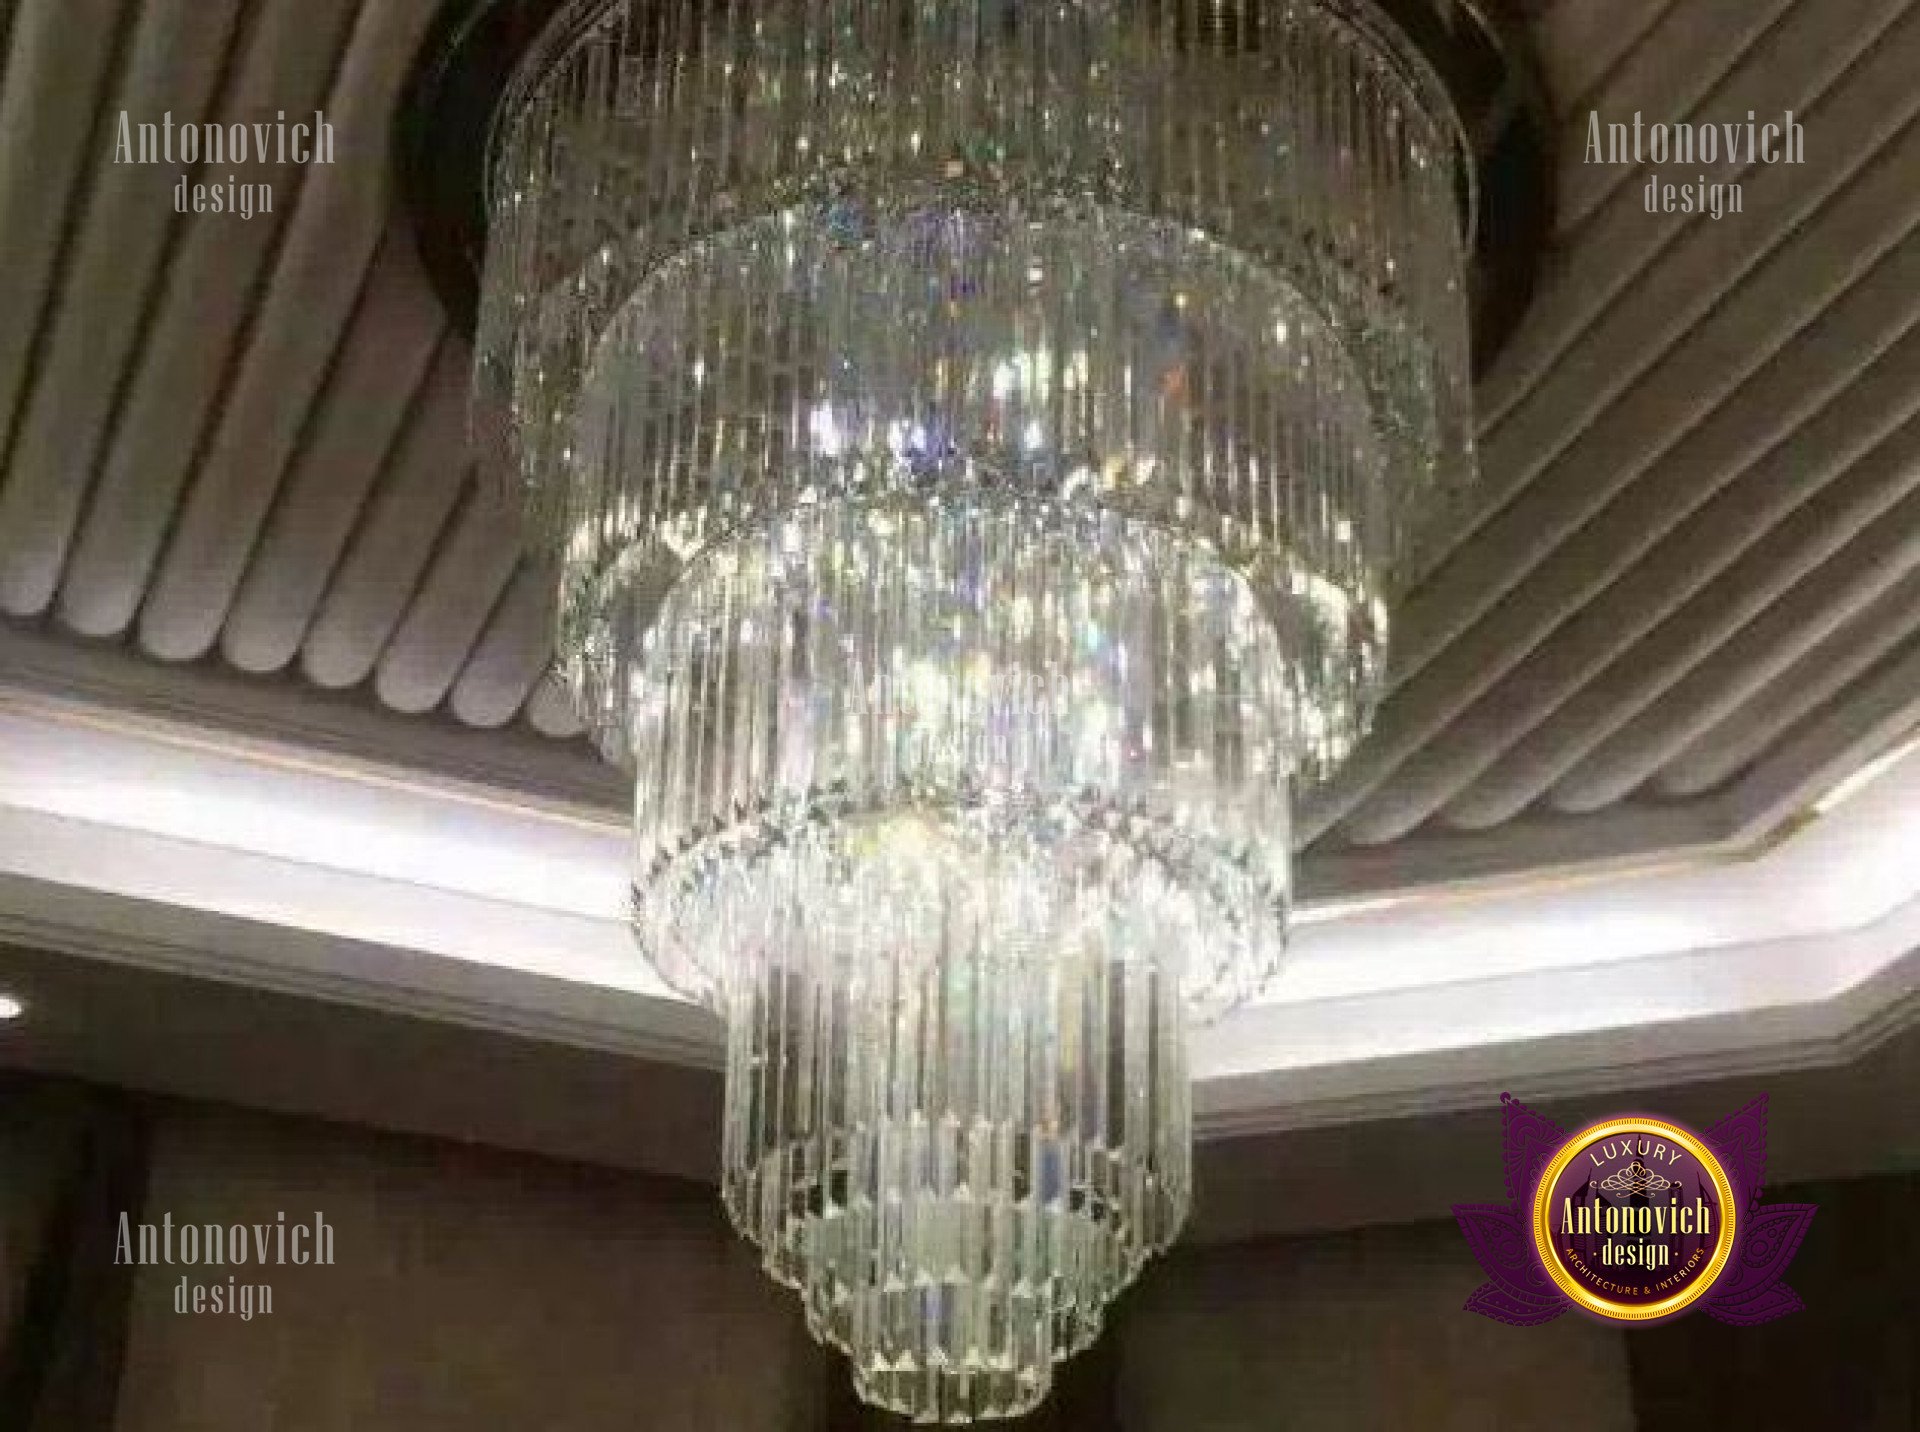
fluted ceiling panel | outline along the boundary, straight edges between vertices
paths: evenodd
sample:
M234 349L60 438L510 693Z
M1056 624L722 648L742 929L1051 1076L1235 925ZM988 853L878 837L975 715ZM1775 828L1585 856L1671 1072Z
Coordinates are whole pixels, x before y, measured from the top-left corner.
M1691 845L1764 830L1920 721L1920 86L1920 13L1904 0L1534 0L1523 9L1562 128L1558 217L1541 292L1479 391L1484 486L1473 516L1434 561L1399 623L1391 696L1352 766L1306 800L1310 882L1327 891ZM520 560L513 520L477 496L468 453L467 352L426 285L394 193L389 148L398 95L436 6L422 0L13 0L0 6L0 454L0 676L74 689L458 774L533 796L615 800L550 679L544 584ZM1646 212L1644 171L1584 163L1587 117L1739 120L1792 109L1808 135L1805 165L1713 165L1709 178L1742 184L1743 211L1720 218ZM241 165L240 181L272 186L272 213L176 213L180 167L112 163L117 118L246 121L318 110L335 126L337 163Z

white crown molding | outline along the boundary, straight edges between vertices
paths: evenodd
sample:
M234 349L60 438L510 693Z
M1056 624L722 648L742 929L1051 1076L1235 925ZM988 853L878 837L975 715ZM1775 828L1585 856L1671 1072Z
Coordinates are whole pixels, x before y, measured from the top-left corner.
M624 925L627 843L614 825L559 810L518 807L472 788L396 782L263 749L184 739L165 730L122 726L56 703L0 699L0 938L96 959L438 1019L669 1062L713 1064L719 1055L716 1024L664 988L632 949ZM1507 1086L1558 1092L1842 1061L1914 1014L1920 958L1920 752L1912 753L1839 809L1752 859L1586 873L1581 879L1448 891L1308 912L1284 977L1269 996L1196 1037L1195 1062L1202 1129L1220 1135L1467 1106Z
M1233 1051L1201 1046L1213 1060L1262 1049L1229 1074L1216 1064L1199 1072L1196 1118L1205 1137L1242 1137L1336 1124L1493 1108L1502 1092L1522 1089L1530 1100L1568 1099L1614 1090L1851 1065L1920 1018L1920 899L1868 930L1656 957L1644 967L1602 965L1282 1009L1277 1017L1264 1010L1232 1034Z
M558 811L614 827L624 824L629 796L624 778L596 758L583 741L558 742L521 725L494 731L473 730L438 716L408 717L386 710L361 692L325 692L282 678L249 676L209 663L164 665L113 645L52 636L18 624L0 622L0 694L26 705L148 730L161 739L185 739L271 758L295 759L376 780L486 795L512 804ZM1776 790L1798 791L1799 766L1790 778L1754 779L1763 789L1762 799L1739 799L1743 788L1660 806L1619 805L1588 816L1527 817L1484 832L1423 832L1378 848L1317 846L1303 855L1296 885L1305 900L1343 899L1421 887L1530 875L1544 868L1605 870L1654 858L1706 859L1743 854L1786 812Z

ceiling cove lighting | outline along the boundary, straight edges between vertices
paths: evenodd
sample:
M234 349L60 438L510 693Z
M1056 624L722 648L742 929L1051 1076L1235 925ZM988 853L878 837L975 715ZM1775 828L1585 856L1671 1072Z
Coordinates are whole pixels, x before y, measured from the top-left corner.
M1473 166L1456 97L1396 19L1364 0L588 0L542 14L491 114L476 402L555 579L559 668L602 751L634 774L632 925L648 961L727 1021L723 1201L771 1275L797 1291L815 1335L845 1352L865 1400L927 1423L1016 1416L1045 1398L1056 1363L1095 1339L1111 1301L1181 1229L1191 1189L1187 1029L1260 991L1279 973L1289 917L1292 796L1336 767L1365 730L1381 681L1391 615L1423 537L1446 522L1473 471L1468 306Z
M1907 761L1920 754L1920 733L1900 742L1864 766L1845 777L1824 793L1814 804L1813 811L1816 816L1827 816L1872 786Z

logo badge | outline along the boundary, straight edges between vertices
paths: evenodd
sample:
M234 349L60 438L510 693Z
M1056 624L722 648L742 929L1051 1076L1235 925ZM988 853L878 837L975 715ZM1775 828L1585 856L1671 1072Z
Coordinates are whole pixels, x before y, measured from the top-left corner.
M1534 1250L1547 1276L1577 1306L1605 1318L1636 1323L1671 1316L1706 1295L1727 1269L1741 1221L1731 1179L1715 1153L1697 1136L1670 1122L1646 1117L1623 1117L1596 1124L1572 1136L1550 1157L1537 1182L1530 1221Z
M1571 1307L1614 1322L1645 1324L1698 1308L1724 1323L1747 1324L1769 1321L1803 1306L1781 1278L1814 1216L1814 1204L1759 1204L1766 1154L1766 1101L1764 1096L1701 1135L1666 1119L1621 1115L1569 1134L1510 1096L1502 1096L1508 1204L1455 1206L1455 1217L1490 1279L1467 1300L1466 1310L1519 1326L1550 1321Z

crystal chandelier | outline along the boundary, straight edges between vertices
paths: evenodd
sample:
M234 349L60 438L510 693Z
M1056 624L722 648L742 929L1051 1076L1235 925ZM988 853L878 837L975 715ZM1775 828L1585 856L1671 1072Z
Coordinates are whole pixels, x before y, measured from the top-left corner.
M557 576L559 666L603 752L635 773L633 927L664 978L727 1020L723 1201L773 1276L797 1290L814 1333L847 1353L862 1398L925 1422L1017 1415L1045 1397L1055 1363L1094 1339L1111 1300L1181 1228L1191 1189L1186 1027L1258 992L1279 969L1290 901L1290 792L1330 771L1366 727L1408 552L1471 470L1460 126L1419 53L1361 0L590 0L562 8L518 71L494 133L478 382L486 408L507 413L511 468Z

